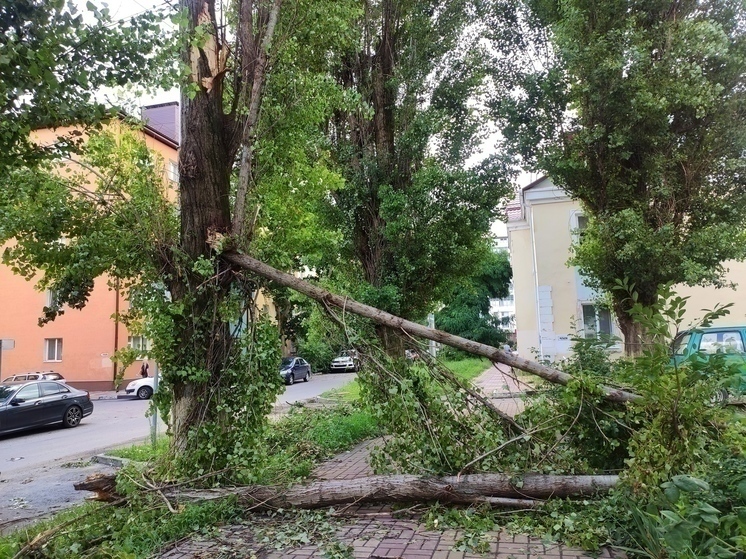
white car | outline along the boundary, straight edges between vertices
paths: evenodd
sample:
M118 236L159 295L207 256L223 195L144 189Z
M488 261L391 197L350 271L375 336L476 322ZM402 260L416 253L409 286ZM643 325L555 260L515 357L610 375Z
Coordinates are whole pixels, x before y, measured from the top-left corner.
M130 382L125 389L125 393L129 395L135 394L139 399L146 400L152 397L154 390L154 377L146 377L148 378L143 378Z
M329 368L331 373L342 372L357 372L359 368L359 363L357 357L357 353L353 350L347 350L349 351L344 351L337 357L332 360Z

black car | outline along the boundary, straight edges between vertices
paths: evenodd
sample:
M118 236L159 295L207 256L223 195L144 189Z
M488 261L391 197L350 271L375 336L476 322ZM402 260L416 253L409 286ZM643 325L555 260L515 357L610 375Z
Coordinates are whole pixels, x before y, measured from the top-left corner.
M297 380L302 380L307 383L310 379L311 373L311 367L305 360L299 357L289 357L283 358L280 368L280 373L286 384L291 385Z
M88 393L55 381L41 380L35 381L0 384L0 433L4 433L61 422L67 428L77 427L82 418L92 414L93 406Z

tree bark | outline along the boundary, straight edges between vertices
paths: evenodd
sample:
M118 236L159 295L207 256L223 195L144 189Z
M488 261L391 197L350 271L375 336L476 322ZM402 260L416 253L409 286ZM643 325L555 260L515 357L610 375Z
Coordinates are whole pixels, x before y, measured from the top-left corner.
M247 208L249 192L255 183L255 175L254 146L265 84L268 70L270 46L272 42L279 15L282 0L274 0L269 12L265 14L260 6L260 15L266 22L260 33L255 35L253 29L253 7L251 2L246 1L241 4L239 31L242 54L242 60L244 64L240 106L247 107L247 115L243 123L241 137L242 150L240 163L233 222L233 234L240 243L248 244L252 233L253 224L247 221L248 215Z
M232 251L223 253L224 258L233 264L251 271L277 283L295 290L319 302L368 318L377 324L402 331L412 335L435 341L510 366L535 375L550 382L566 386L573 378L571 375L539 363L519 357L488 345L475 342L415 323L345 297L339 296L286 273L280 271L249 256ZM639 400L641 396L619 389L601 386L607 400L618 402L627 402Z
M529 506L537 499L577 497L588 496L607 492L617 484L619 476L609 475L570 476L527 474L522 476L494 473L461 476L423 477L413 475L371 476L349 480L316 481L305 485L297 485L285 490L272 486L255 486L194 490L184 490L177 488L161 488L160 493L168 500L178 502L208 501L234 496L245 506L254 510L284 508L301 508L310 509L356 503L378 503L437 502L455 504L487 503L496 506ZM97 490L105 482L99 479L96 484L75 484L76 489L87 490ZM515 480L520 478L520 485L516 485Z
M625 355L631 357L641 355L649 340L643 327L630 316L628 305L628 298L614 303L614 312L624 339L624 349ZM644 301L643 304L649 306L653 304L655 300L655 293L650 297L648 297L649 301Z
M203 40L184 42L181 61L190 69L189 87L182 89L181 143L179 153L179 203L181 227L179 249L186 255L188 263L169 276L168 285L173 300L186 303L186 314L173 320L179 344L173 362L162 364L171 371L206 371L210 375L206 381L192 381L188 375L169 377L174 392L171 407L173 419L172 449L177 457L186 455L186 449L201 444L189 433L201 421L217 421L227 429L231 426L215 407L205 404L208 393L215 393L233 347L229 324L218 310L237 279L216 269L208 290L205 278L190 265L204 258L208 260L214 255L207 241L211 234L232 235L242 247L248 235L246 194L253 180L253 161L251 157L261 106L261 98L268 71L268 53L277 23L281 0L273 0L271 7L249 0L236 3L241 23L237 40L242 50L232 59L226 34L217 18L214 0L180 0L180 6L188 15L187 36L203 35ZM243 150L236 207L231 208L231 178L239 149ZM230 74L235 77L226 88L225 80Z

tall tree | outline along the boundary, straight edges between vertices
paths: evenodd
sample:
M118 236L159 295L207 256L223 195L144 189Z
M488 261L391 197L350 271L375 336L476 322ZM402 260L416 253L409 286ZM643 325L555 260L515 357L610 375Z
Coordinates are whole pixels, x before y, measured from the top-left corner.
M743 85L746 62L745 3L741 0L695 1L647 0L555 2L551 0L532 2L533 12L526 21L543 23L549 31L549 55L538 70L521 74L520 94L495 105L507 124L506 135L523 156L583 205L590 217L589 225L575 249L574 261L594 286L610 293L629 354L637 351L645 337L628 315L632 302L616 282L627 278L642 305L653 305L660 284L674 283L722 285L725 260L746 257L746 190L746 90Z
M483 259L476 273L452 289L449 297L443 301L444 307L435 313L435 326L439 329L455 335L481 343L497 347L508 339L498 319L490 315L490 300L496 298L504 298L509 295L512 272L507 252L502 251L494 252L486 246Z
M281 228L292 222L280 219L278 190L283 190L288 209L307 216L307 203L340 179L318 164L320 131L340 93L327 74L326 57L351 37L349 22L358 12L355 1L282 0L246 0L222 4L217 0L183 0L180 6L182 65L188 72L182 98L182 129L179 163L179 212L164 203L157 163L139 148L124 149L131 141L94 135L78 160L96 178L93 184L47 167L31 170L18 164L1 177L8 188L0 195L3 240L16 238L19 249L5 255L7 260L28 276L41 269L46 287L62 287L58 304L83 307L98 275L106 274L126 281L134 307L147 311L150 319L145 333L154 341L153 354L161 366L163 386L155 400L172 418L174 465L181 468L221 469L231 465L246 480L261 445L256 444L278 389L279 339L275 328L256 314L251 304L258 285L219 258L220 247L231 246L245 250L255 238L258 252L285 266L296 262L284 248L294 243L279 242L273 251L268 229L279 222ZM101 68L102 76L126 54L104 40L87 54L94 62L79 61L77 69L67 68L52 39L42 57L60 57L59 77ZM28 12L18 16L17 33L23 36L29 21L44 20L44 9L63 6L61 2L28 2ZM157 71L148 65L156 60L147 51L137 58L138 70L110 72L123 83ZM44 80L28 85L39 99L50 99L68 83ZM7 144L25 153L38 152L21 129ZM33 125L77 124L52 111L47 120ZM54 36L69 19L39 27L39 32ZM144 215L165 226L157 232L140 223ZM81 22L77 39L86 46L90 29ZM36 107L23 105L23 117L33 122ZM92 28L110 29L102 11L92 14L102 20ZM130 187L124 171L139 177L140 187ZM86 88L110 83L97 78L84 83ZM86 102L91 96L81 89L80 98Z
M214 0L182 0L181 4L188 14L187 35L190 39L183 52L183 61L192 71L182 92L182 141L179 160L181 233L179 251L186 256L186 262L167 277L173 299L189 308L187 313L173 321L176 345L170 349L170 382L173 390L174 446L181 455L202 458L205 433L231 457L243 460L254 451L250 439L230 441L237 414L260 427L278 388L275 351L255 345L247 352L232 331L234 316L223 311L226 305L249 295L255 287L218 258L220 245L247 249L256 232L263 174L271 166L273 131L278 122L262 119L268 93L295 93L286 103L290 106L333 86L327 81L305 91L287 87L287 81L319 70L310 63L314 54L326 53L347 36L349 19L355 12L353 2L297 0L242 0L224 5ZM247 384L246 399L228 404L237 379ZM291 160L284 170L286 179L281 185L289 199L296 175L290 171ZM322 119L327 115L324 108L316 110L307 120ZM251 345L265 340L258 340L256 330ZM216 456L205 456L214 465ZM222 403L210 406L210 398ZM296 196L303 196L303 191L295 189Z
M356 94L358 104L337 112L329 127L335 158L347 181L345 187L334 191L334 210L344 238L343 255L355 264L352 273L363 280L360 296L370 304L407 318L420 318L434 302L445 296L453 282L470 274L478 263L478 251L474 250L487 233L502 198L509 192L509 174L503 160L496 155L469 169L464 163L474 153L485 130L478 100L485 87L485 64L489 56L479 41L486 30L478 23L492 2L428 0L364 0L364 11L358 23L360 33L358 49L347 52L337 72L339 83ZM396 338L381 326L379 336L393 354L401 351Z

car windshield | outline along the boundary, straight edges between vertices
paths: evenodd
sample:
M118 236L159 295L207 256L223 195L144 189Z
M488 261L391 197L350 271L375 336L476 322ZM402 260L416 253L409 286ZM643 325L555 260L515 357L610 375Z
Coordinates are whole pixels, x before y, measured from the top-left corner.
M673 343L673 351L674 355L681 356L685 356L687 353L688 344L691 337L691 333L683 333L676 338Z
M283 358L281 364L281 368L285 368L291 366L294 360L294 358Z
M11 395L17 391L20 385L6 385L4 386L0 385L0 401L4 401Z

